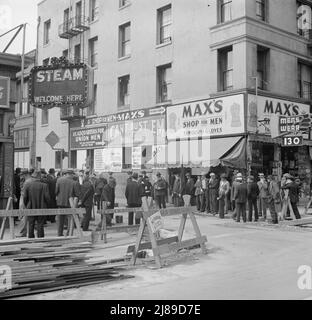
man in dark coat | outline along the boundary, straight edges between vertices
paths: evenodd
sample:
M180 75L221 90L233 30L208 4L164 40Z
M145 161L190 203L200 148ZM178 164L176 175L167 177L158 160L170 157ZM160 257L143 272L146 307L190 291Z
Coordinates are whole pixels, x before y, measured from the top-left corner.
M216 215L218 211L218 201L217 201L219 189L219 181L216 176L215 173L211 173L210 175L210 179L208 183L209 193L209 201L211 213L214 215Z
M16 168L14 175L14 192L15 198L13 204L13 209L19 209L19 205L21 194L21 186L20 188L21 180L21 168Z
M259 193L259 188L257 184L254 180L254 176L249 176L247 179L247 183L248 201L248 221L251 222L252 222L253 210L254 209L255 222L257 222L259 217L258 216L257 197L258 199Z
M167 186L166 182L162 177L160 173L159 172L155 175L157 176L157 180L154 184L153 188L154 192L154 199L159 209L164 208L166 208L166 200Z
M114 190L115 182L113 177L113 180L110 176L109 181L109 182L104 185L102 195L102 199L104 202L104 207L107 209L114 209L114 202L115 198L114 194ZM109 214L111 215L106 215L106 220L107 226L111 226L114 215L115 214Z
M56 184L55 169L51 168L48 173L47 178L47 182L49 190L50 199L49 208L52 209L57 208L55 192L56 188ZM56 221L55 216L49 216L48 219L52 223L54 223Z
M41 181L41 175L40 171L35 171L32 176L34 179L26 185L23 198L26 209L43 209L47 208L50 201L49 190L47 184ZM30 217L32 216L28 217L29 227L29 238L35 238L34 231L35 225L35 221L37 221L37 234L38 238L44 238L44 230L45 216Z
M56 189L55 193L57 198L57 204L58 208L64 208L64 209L73 207L73 202L72 200L72 205L70 201L75 197L74 187L76 182L73 180L74 171L70 169L64 171L64 176L60 177L57 181L56 184ZM60 215L62 216L57 217L58 221L58 235L59 237L63 236L64 225L65 219L69 218L68 217L64 215Z
M131 208L138 208L142 206L141 193L141 187L138 182L138 174L133 172L132 179L126 186L125 194L127 201L128 207ZM133 225L134 213L129 211L128 216L128 223L129 225ZM135 223L136 224L140 224L140 220L136 214Z
M80 193L81 198L79 200L79 206L83 206L86 210L86 214L84 216L81 224L82 224L83 231L87 231L89 230L89 226L92 215L93 200L94 192L94 186L90 179L90 178L86 171L83 183L81 187L81 195Z
M243 179L239 175L236 179L238 183L235 189L234 195L236 210L237 218L236 222L240 222L240 217L242 216L245 223L247 222L246 217L246 205L248 192L247 191L247 184L243 183Z
M288 190L288 197L290 200L291 205L296 219L301 219L301 217L298 209L297 204L299 200L299 189L298 184L295 183L294 178L289 174L285 174L286 182L284 183L286 184L281 187L284 190ZM289 209L286 210L289 211Z

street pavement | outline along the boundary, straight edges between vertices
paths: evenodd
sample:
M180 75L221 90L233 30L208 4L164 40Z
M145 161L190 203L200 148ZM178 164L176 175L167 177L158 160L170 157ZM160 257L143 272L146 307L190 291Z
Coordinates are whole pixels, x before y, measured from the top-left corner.
M165 260L166 264L163 269L156 269L152 263L140 264L134 268L130 268L124 273L134 275L133 279L49 293L25 297L20 299L60 299L64 300L79 299L140 300L197 299L201 300L214 299L312 299L312 290L299 290L297 283L299 277L298 268L302 265L312 266L312 229L270 225L266 223L237 223L230 218L221 221L218 217L206 216L196 216L202 233L207 236L208 255L202 255L199 250L186 251ZM126 251L127 246L134 241L134 237L130 238L124 235L118 238L110 237L108 247L104 254L124 255ZM179 218L176 216L165 218L165 227L168 232L177 232L179 224ZM186 225L186 238L195 236L189 220Z

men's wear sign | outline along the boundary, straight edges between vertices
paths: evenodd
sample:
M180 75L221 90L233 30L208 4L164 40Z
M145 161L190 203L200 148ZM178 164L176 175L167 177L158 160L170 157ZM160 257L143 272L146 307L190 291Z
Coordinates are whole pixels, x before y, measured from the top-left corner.
M9 108L10 106L10 78L6 77L0 77L0 108Z
M267 97L251 95L248 95L248 122L247 127L249 132L251 132L268 135L277 136L278 132L278 122L280 117L296 117L311 113L310 112L310 105L284 100Z
M199 137L206 138L225 135L242 134L245 132L244 117L244 95L242 94L237 95L200 101L178 105L167 108L167 134L168 140L171 140L187 138L197 138Z

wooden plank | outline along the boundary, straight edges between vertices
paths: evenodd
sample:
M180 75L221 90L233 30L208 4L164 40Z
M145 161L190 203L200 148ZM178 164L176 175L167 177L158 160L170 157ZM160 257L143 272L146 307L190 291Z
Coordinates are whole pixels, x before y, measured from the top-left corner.
M13 217L9 217L10 234L11 239L14 239L15 237L14 223L14 219Z
M83 208L75 208L73 209L69 208L67 209L38 209L8 210L0 210L0 217L20 217L20 218L24 216L47 216L54 215L58 216L61 215L71 215L75 214L81 216L86 212Z
M149 232L149 236L151 241L153 253L157 267L160 268L162 268L162 264L160 255L157 251L158 246L157 245L157 241L155 235L152 230L151 226L148 222L147 225Z
M187 249L194 246L199 245L208 241L206 236L202 236L201 238L195 238L176 243L168 244L163 245L156 248L155 253L159 255L165 254L173 252L177 252L179 250L183 249Z
M198 225L195 217L193 213L189 213L190 218L196 235L197 239L200 239L202 236ZM206 248L205 243L201 243L201 247L202 253L206 254L207 253L207 249Z
M73 214L72 216L76 226L76 229L80 238L83 238L83 233L81 228L79 219L77 214Z
M138 251L139 253L139 248L143 237L144 231L146 227L147 221L143 218L141 220L140 226L136 242L132 257L131 261L131 265L135 265L137 257Z
M129 225L131 226L126 225L125 226L121 226L107 227L106 232L107 234L114 233L123 233L121 232L127 233L135 231L138 231L140 227L140 225Z
M289 226L303 226L305 225L312 224L312 217L306 217L308 218L296 219L288 221L285 220L285 221L280 222L281 224Z
M5 230L5 226L7 218L8 217L4 217L2 220L0 232L0 240L3 240Z
M157 245L160 246L164 244L168 244L177 242L179 241L177 236L168 238L165 239L157 240ZM146 243L141 243L138 249L138 251L146 250L148 249L152 249L152 243L150 242L144 242ZM135 246L133 245L131 246L129 246L127 250L127 253L133 253L135 249Z
M187 217L187 214L182 214L181 220L178 233L178 237L179 241L182 241L184 231Z
M156 212L160 211L161 215L164 217L178 215L187 214L191 212L195 212L197 211L195 206L193 207L175 207L163 209L157 209ZM144 215L146 219L155 213L155 209L153 210L149 210L148 212L144 212Z

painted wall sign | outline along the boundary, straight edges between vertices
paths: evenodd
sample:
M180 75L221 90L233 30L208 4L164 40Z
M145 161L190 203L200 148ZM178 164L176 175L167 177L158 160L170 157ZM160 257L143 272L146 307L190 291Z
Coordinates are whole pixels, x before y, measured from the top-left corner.
M44 66L34 67L31 72L31 80L29 88L29 98L31 102L35 107L42 106L47 106L52 107L60 105L82 105L87 102L88 90L88 70L86 65L82 64L77 64L57 68L52 66Z
M278 126L278 119L280 116L287 117L295 117L299 115L308 114L310 113L310 105L298 103L286 100L276 99L268 97L259 96L257 97L254 95L248 95L248 122L247 127L249 132L252 132L261 134L270 135L271 133L270 125L271 121L275 121Z
M0 77L0 108L6 108L6 109L10 108L10 78L6 77Z
M87 149L91 149L102 148L106 146L107 146L107 126L102 126L100 127L93 128L75 129L71 129L70 132L70 149L72 150Z
M182 139L185 138L209 137L226 135L231 134L242 134L245 132L244 117L244 94L206 100L178 105L167 108L167 134L168 140L174 140L178 138Z

